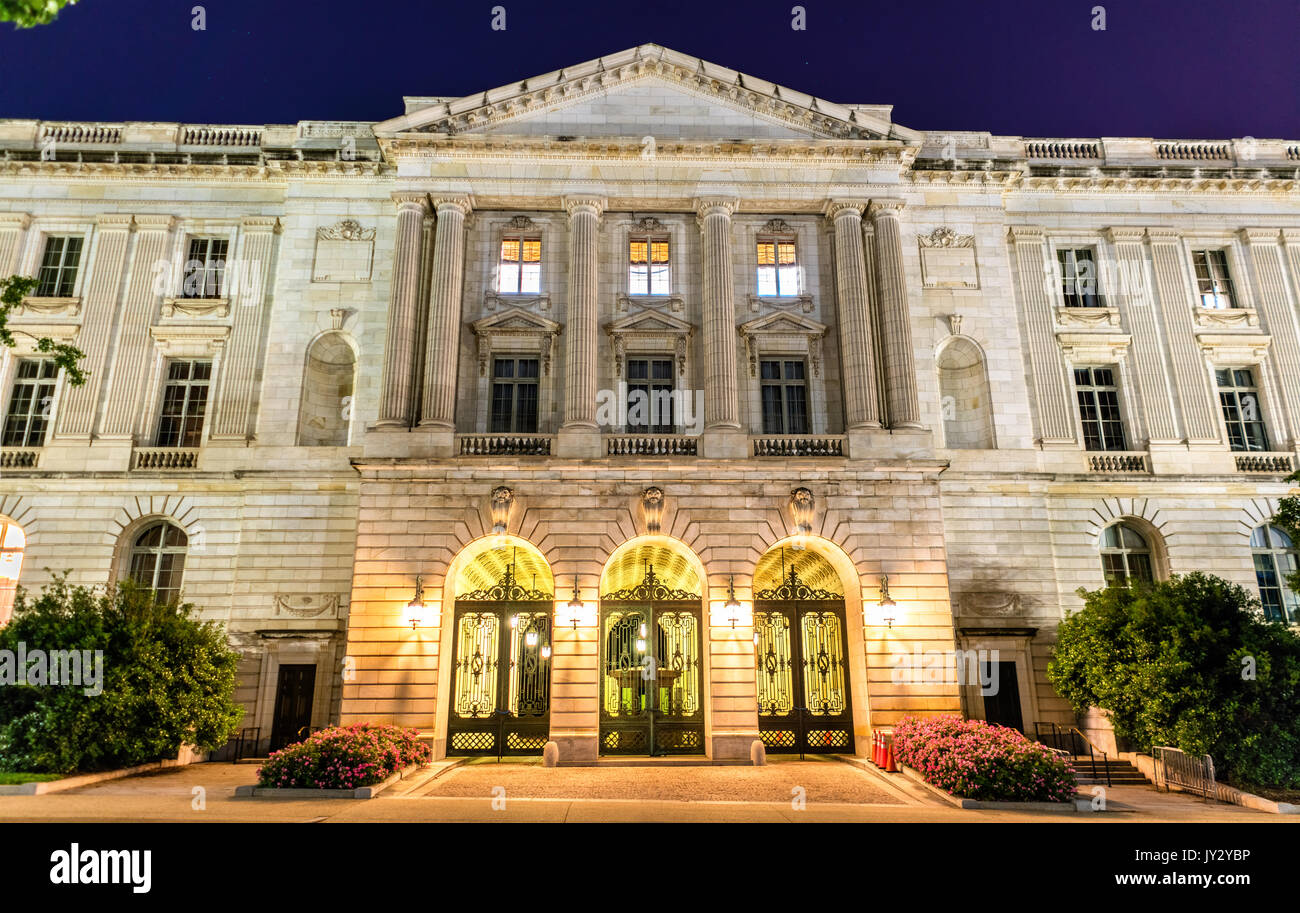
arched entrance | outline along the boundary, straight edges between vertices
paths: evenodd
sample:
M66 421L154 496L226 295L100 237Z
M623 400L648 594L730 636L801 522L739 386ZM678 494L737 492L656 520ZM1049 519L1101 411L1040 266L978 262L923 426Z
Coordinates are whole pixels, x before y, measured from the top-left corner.
M599 741L601 754L644 755L697 754L704 752L702 581L682 547L663 540L637 544L614 553L602 574L600 593L600 649L601 695Z
M462 564L456 577L452 629L452 680L447 732L448 756L541 754L549 737L551 666L551 619L554 602L552 574L540 551L521 540L512 540L503 545L489 546Z
M765 554L756 567L754 590L754 616L757 694L760 737L769 753L853 753L854 741L845 599L839 576L826 558L806 549L796 551L782 546Z

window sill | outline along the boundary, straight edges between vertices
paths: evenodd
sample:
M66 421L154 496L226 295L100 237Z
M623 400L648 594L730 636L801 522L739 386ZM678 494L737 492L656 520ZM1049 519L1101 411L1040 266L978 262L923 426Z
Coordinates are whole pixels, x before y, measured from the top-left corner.
M762 296L751 293L748 297L751 312L757 312L761 304L781 308L792 308L797 305L803 313L811 313L815 307L812 294L803 294L791 296Z
M1229 308L1223 309L1202 307L1198 307L1194 310L1196 326L1206 328L1235 328L1258 327L1259 323L1257 312L1254 308Z
M27 296L11 310L12 316L22 316L29 311L35 316L48 317L53 316L74 317L80 315L82 298L78 297L45 297Z
M665 295L638 295L622 294L616 300L618 311L627 312L630 304L634 302L640 305L653 307L667 305L671 311L679 312L684 310L684 300L681 296Z
M537 305L541 311L550 311L550 298L549 293L504 293L492 291L485 294L485 309L490 312L499 309L529 307Z
M163 300L161 312L163 317L171 317L180 316L200 318L223 318L229 316L230 311L229 298L167 298Z
M1056 321L1059 326L1086 328L1108 328L1120 326L1120 317L1118 308L1110 307L1079 307L1057 306L1056 311Z

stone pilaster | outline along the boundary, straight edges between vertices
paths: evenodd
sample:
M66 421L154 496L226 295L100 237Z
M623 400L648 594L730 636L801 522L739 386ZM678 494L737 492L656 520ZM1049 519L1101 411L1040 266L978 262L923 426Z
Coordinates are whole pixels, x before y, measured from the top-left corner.
M414 370L415 331L418 321L418 313L421 242L424 218L428 210L427 195L420 193L394 193L393 198L397 206L397 221L382 383L376 428L409 428L414 418Z
M1114 301L1119 310L1123 324L1131 335L1134 375L1148 442L1156 444L1178 443L1179 439L1162 348L1162 338L1147 277L1143 229L1116 227L1107 230L1107 237L1114 249L1116 269L1101 276L1114 284L1110 289L1101 284L1101 293ZM1133 441L1135 450L1142 441Z
M136 432L154 348L149 331L157 315L161 297L155 264L167 262L174 219L166 215L137 215L135 219L136 236L131 261L130 279L118 324L109 375L106 379L107 397L100 438L132 440Z
M1157 293L1166 332L1167 350L1172 363L1175 388L1180 408L1184 438L1190 444L1219 443L1220 437L1218 417L1215 410L1216 399L1210 385L1205 362L1194 332L1193 303L1185 278L1185 256L1181 239L1177 233L1161 229L1148 229L1147 236L1151 247Z
M598 327L598 228L606 201L595 197L565 197L564 205L569 217L568 299L565 330L565 386L564 419L556 441L556 454L563 457L594 458L601 455L600 429L596 421Z
M0 213L0 276L8 277L16 273L19 255L21 251L25 231L30 223L30 217L22 213Z
M422 429L449 434L454 432L457 368L462 309L465 220L471 210L471 201L465 196L450 196L435 199L436 218L430 283L427 341L424 358L424 385L420 425Z
M1048 292L1054 278L1044 249L1045 239L1042 229L1035 227L1014 227L1010 229L1021 308L1034 402L1037 411L1038 439L1046 447L1075 444L1075 425L1063 358L1054 333L1053 310L1056 298Z
M827 204L826 213L833 223L835 255L836 290L839 312L839 335L846 416L845 425L849 431L880 428L879 403L873 322L871 315L867 271L863 243L862 216L866 204L855 201L833 201Z
M268 293L273 286L275 239L280 230L279 219L272 217L249 217L241 221L239 244L235 260L238 269L227 270L227 282L233 286L225 292L231 300L232 325L228 343L222 356L222 370L216 378L217 390L209 439L215 441L247 442L253 438L255 408L257 400L255 383L264 349L263 329L268 305Z
M130 238L134 223L131 215L101 215L97 220L93 261L83 264L87 270L82 297L82 325L75 344L87 355L81 365L87 373L86 382L80 387L65 387L59 411L56 439L89 440L94 432L101 392L104 387L107 359ZM152 279L153 270L146 270Z
M747 456L747 441L739 421L734 273L732 254L732 218L737 202L729 198L707 198L695 201L702 242L702 313L704 358L705 416L703 455L713 458L734 458Z
M1272 371L1290 438L1290 446L1294 447L1300 437L1300 329L1297 325L1297 314L1287 295L1287 281L1283 264L1280 232L1276 229L1247 228L1239 232L1253 267L1256 290L1255 299L1261 326L1272 338L1269 357L1263 369ZM1297 253L1292 247L1292 257Z
M905 204L897 200L873 200L869 210L875 232L876 267L884 364L886 381L885 399L888 409L888 424L891 429L921 429L921 424L905 273L903 266L899 213Z

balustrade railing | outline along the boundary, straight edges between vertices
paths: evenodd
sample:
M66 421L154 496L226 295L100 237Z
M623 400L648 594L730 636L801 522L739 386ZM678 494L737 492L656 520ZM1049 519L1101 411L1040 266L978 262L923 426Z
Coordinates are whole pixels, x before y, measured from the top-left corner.
M457 436L459 454L463 456L519 455L524 456L550 456L552 436L537 434L467 434Z
M605 436L607 455L614 456L636 455L641 456L697 456L698 437L682 435L609 435Z
M1088 463L1090 471L1102 473L1146 473L1150 471L1147 462L1147 454L1143 452L1106 452L1088 454Z
M39 462L40 449L24 447L6 447L0 449L0 469L35 469Z
M136 470L184 470L197 468L199 452L198 448L167 448L137 448L133 451L131 467Z
M1285 452L1260 452L1240 454L1236 455L1235 460L1237 472L1248 472L1288 474L1294 471L1294 459L1291 453Z
M840 457L844 456L845 437L831 435L809 436L782 435L757 437L753 438L753 456L827 456Z

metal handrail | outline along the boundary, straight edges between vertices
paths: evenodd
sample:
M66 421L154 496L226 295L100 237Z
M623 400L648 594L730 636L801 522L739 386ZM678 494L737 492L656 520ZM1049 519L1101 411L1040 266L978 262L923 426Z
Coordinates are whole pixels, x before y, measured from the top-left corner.
M1097 754L1101 756L1102 766L1107 787L1112 787L1110 767L1107 753L1098 747L1077 727L1062 727L1054 722L1046 723L1040 721L1035 723L1035 735L1037 740L1046 745L1048 744L1043 737L1043 726L1050 727L1052 742L1048 747L1063 750L1062 746L1063 736L1068 738L1073 743L1076 736L1086 747L1093 779L1097 779ZM1082 757L1085 752L1073 750L1079 746L1071 744L1069 749L1075 757Z

